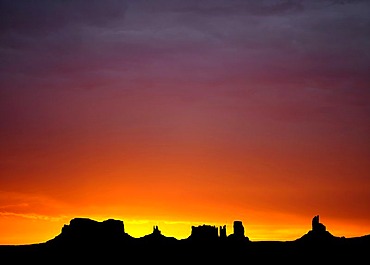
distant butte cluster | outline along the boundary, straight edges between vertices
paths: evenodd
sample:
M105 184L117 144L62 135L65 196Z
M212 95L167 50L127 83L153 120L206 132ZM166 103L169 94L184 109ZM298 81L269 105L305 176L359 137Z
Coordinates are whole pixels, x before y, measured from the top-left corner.
M86 218L75 218L71 220L69 225L64 225L60 234L54 239L69 239L74 241L82 239L96 238L111 239L126 237L132 237L126 233L124 229L124 225L123 221L119 220L110 219L100 222ZM220 226L219 228L215 226L205 224L191 227L191 233L188 239L191 240L202 240L209 241L219 239L228 239L249 241L249 238L245 236L245 230L242 221L233 221L233 233L227 236L226 225ZM157 226L153 226L153 233L146 235L142 238L154 238L165 237L161 232Z
M86 218L75 218L71 220L69 225L64 225L60 234L50 241L70 241L77 242L80 240L87 240L92 241L97 238L108 241L120 240L129 238L133 239L133 237L126 233L124 229L124 225L123 221L119 220L110 219L100 222ZM233 222L233 233L227 236L226 225L220 226L209 225L205 224L197 226L191 226L191 233L187 240L192 241L207 241L207 242L219 240L250 242L249 238L245 234L245 230L242 221L238 220ZM312 229L308 233L297 239L302 241L313 240L328 240L336 238L336 237L326 230L326 226L319 222L319 215L315 215L312 220ZM159 229L158 226L154 226L152 233L142 237L142 239L171 239L176 240L178 239L164 236Z
M73 218L68 225L64 225L60 234L46 242L27 246L0 246L0 261L5 264L55 264L56 260L58 264L95 264L99 261L103 264L172 264L176 263L187 264L238 264L242 262L246 264L363 264L369 264L370 235L348 238L333 236L320 221L318 214L312 218L312 228L301 237L291 241L267 241L253 242L246 236L243 223L239 220L233 221L233 232L227 236L226 225L219 226L207 225L191 226L190 236L181 240L163 235L158 226L153 226L153 232L140 238L135 238L125 232L123 221L110 219L101 222L85 218Z
M203 240L210 240L220 238L220 239L224 239L228 238L238 240L244 240L249 241L249 238L245 236L244 231L244 227L242 223L242 221L234 221L233 226L233 233L228 236L227 235L226 229L226 225L218 227L209 225L192 226L191 233L191 234L188 239Z

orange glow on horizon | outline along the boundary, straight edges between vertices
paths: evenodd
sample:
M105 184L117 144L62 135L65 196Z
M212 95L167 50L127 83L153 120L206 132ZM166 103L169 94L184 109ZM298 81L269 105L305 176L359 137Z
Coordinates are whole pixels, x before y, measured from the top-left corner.
M327 167L329 161L319 167L320 156L316 158L317 168L308 167L305 159L310 159L310 166L314 163L312 156L295 158L293 153L285 152L285 156L276 156L273 151L265 150L262 156L257 152L251 155L239 153L238 149L230 150L226 148L221 152L210 151L213 147L204 145L186 145L172 149L136 151L135 155L124 156L119 146L110 150L104 158L93 152L79 153L78 149L70 159L66 155L60 168L61 153L55 155L34 158L35 167L31 167L27 174L29 178L36 181L25 181L17 193L4 191L0 193L0 200L3 204L0 215L0 224L1 244L22 244L40 242L51 239L59 233L62 226L75 217L86 217L98 220L113 218L124 220L126 232L135 237L139 237L151 232L153 225L158 225L163 234L181 239L190 236L191 226L205 223L218 226L226 224L228 233L232 233L232 221L241 219L245 226L247 236L252 240L293 240L307 232L310 228L311 218L319 212L324 223L334 235L352 237L370 233L370 227L366 222L366 216L359 216L357 208L351 207L352 201L333 196L345 189L359 200L366 200L367 189L365 182L359 183L353 182L350 186L339 178L333 186L330 179L312 178L316 175L348 175L345 163L333 168ZM338 215L336 207L339 204L347 209L346 215L348 219ZM21 177L24 171L13 169L11 173L13 177ZM366 170L360 167L356 168L356 174L365 174ZM293 182L295 174L301 177L300 183ZM40 173L40 166L47 164L50 168L44 167ZM18 185L9 181L7 186ZM355 161L361 166L362 160ZM60 178L69 174L70 178ZM275 166L261 166L268 164Z
M52 217L29 215L1 214L0 219L2 226L7 228L0 231L2 235L0 245L18 245L31 244L45 242L53 238L60 233L63 226L70 223L71 218L65 217ZM265 213L259 217L265 220L238 218L233 220L242 220L245 228L245 235L252 241L287 241L294 240L300 237L311 229L310 222L310 217L305 220L301 217L293 219L290 217L284 220L283 218L277 219L274 218L275 223L271 223L270 213ZM180 239L184 239L191 235L191 226L196 226L205 224L217 226L226 225L228 235L232 233L232 229L233 218L226 218L228 222L223 222L219 220L206 222L193 220L188 221L146 220L132 219L112 216L98 217L78 216L100 221L106 220L110 218L124 221L125 232L134 237L138 238L151 233L154 225L158 225L163 235ZM369 234L370 226L363 224L349 226L345 222L321 218L323 223L327 226L327 230L336 236L355 237Z

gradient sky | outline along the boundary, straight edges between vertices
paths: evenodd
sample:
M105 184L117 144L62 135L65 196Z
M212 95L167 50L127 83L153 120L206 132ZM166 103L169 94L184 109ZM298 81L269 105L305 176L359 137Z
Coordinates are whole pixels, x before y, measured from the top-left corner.
M311 229L311 218L317 214L333 235L351 237L370 233L370 1L279 1L212 0L58 1L0 1L0 244L25 244L45 241L54 237L73 217L87 217L98 220L113 218L124 220L126 232L136 237L150 233L153 225L158 225L164 235L185 238L190 235L191 224L227 225L227 234L232 233L232 221L242 220L248 237L252 240L287 240L296 239Z

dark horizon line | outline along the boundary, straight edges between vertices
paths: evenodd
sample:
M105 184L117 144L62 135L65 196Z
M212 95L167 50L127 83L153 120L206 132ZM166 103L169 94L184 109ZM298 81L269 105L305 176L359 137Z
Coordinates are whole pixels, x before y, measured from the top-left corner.
M42 242L19 244L0 244L0 246L26 246L42 244L55 240L69 233L81 233L87 235L90 233L96 233L100 236L115 235L126 236L132 239L145 239L149 237L160 237L180 241L184 241L193 238L205 238L209 237L213 239L234 238L245 240L251 242L294 242L303 238L312 236L312 234L316 237L323 237L339 239L354 239L370 236L370 233L358 236L349 237L332 235L329 231L326 230L326 226L319 222L319 215L315 215L312 220L312 229L298 238L289 240L252 240L246 235L242 221L238 220L233 221L233 233L226 234L226 225L219 226L207 224L197 225L191 225L190 235L184 238L179 238L172 236L164 236L157 225L153 225L153 232L142 236L136 237L130 235L129 233L125 232L123 220L111 218L101 221L95 220L88 217L77 217L70 219L69 224L65 224L62 228L60 233L53 238Z

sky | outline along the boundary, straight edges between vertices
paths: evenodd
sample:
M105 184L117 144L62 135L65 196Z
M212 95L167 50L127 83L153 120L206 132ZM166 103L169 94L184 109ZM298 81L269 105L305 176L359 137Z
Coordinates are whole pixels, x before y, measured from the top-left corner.
M233 220L242 220L246 235L252 240L294 240L310 230L312 217L320 214L320 220L333 235L349 237L370 234L370 1L320 1L178 0L92 1L0 0L0 244L27 244L47 241L60 233L62 226L75 217L85 217L97 220L112 218L123 220L126 232L136 238L151 233L153 225L158 225L163 234L181 239L190 236L192 224L227 225L227 234L231 234Z

